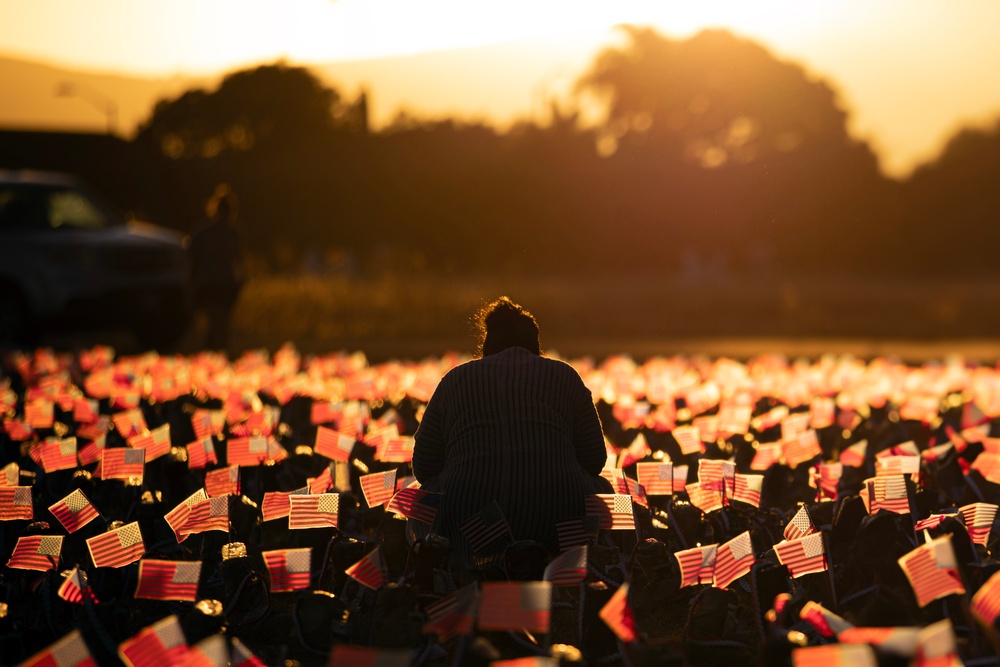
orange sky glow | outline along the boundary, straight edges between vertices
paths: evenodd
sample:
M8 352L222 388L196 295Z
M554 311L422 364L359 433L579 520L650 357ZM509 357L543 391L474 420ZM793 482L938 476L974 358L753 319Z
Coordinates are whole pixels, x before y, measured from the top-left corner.
M801 63L814 75L830 80L852 113L851 133L872 143L887 174L904 175L917 164L933 157L952 133L963 125L980 125L1000 116L1000 41L1000 4L992 0L812 0L702 0L698 2L621 0L611 3L582 3L577 0L506 0L502 2L443 0L92 0L83 3L62 0L2 0L5 20L0 23L0 54L82 69L164 78L177 73L209 75L280 58L299 64L362 60L505 43L522 43L534 69L512 67L510 77L497 77L493 84L512 101L504 106L476 97L476 91L451 91L447 98L434 92L433 82L411 82L410 88L385 86L373 90L373 124L386 123L402 106L430 115L448 113L487 116L499 123L530 114L539 87L549 95L568 96L573 79L583 72L596 50L621 38L613 26L624 23L651 25L667 36L685 37L707 27L721 27L765 44L779 57ZM364 85L365 80L345 81L350 86Z

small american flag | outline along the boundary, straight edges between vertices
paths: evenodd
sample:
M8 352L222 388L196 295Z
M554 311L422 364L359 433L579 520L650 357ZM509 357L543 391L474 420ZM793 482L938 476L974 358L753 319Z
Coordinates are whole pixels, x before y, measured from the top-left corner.
M338 419L343 409L342 404L328 401L318 401L314 401L310 409L310 421L313 425L317 425L327 423L335 423Z
M370 508L379 506L384 504L391 500L395 492L397 470L393 469L388 471L361 476L359 481L367 504Z
M735 462L718 459L699 459L698 476L702 491L717 491L727 497L731 497L733 490L735 470Z
M289 496L294 494L299 495L308 495L310 491L309 487L304 487L288 492L265 492L261 508L263 521L268 521L289 516L290 510L290 505Z
M687 483L689 465L675 465L673 472L673 489L675 494L684 491Z
M4 466L0 471L0 487L13 487L18 486L20 479L20 468L16 462L11 462Z
M843 644L869 644L877 649L881 647L892 648L900 646L916 647L918 643L919 628L913 627L852 627L848 624L847 628L837 633L837 641Z
M910 502L907 483L904 475L871 478L865 481L865 485L860 494L866 503L869 513L873 514L880 510L884 510L901 514L910 514Z
M86 573L75 566L72 570L63 572L63 581L59 587L57 593L60 598L74 604L83 604L85 598L96 599L91 590L88 583Z
M688 455L702 452L702 444L699 429L693 426L679 426L672 431L672 435L678 444L683 454Z
M994 519L998 509L997 505L989 503L978 502L959 508L959 512L973 542L985 546L988 542Z
M106 444L106 434L102 433L95 436L93 440L78 448L77 454L80 465L87 465L101 460L102 454ZM81 431L79 428L76 433L81 436Z
M125 438L148 431L145 419L140 409L135 408L130 410L114 413L111 417L114 424L119 433Z
M704 546L697 546L693 548L676 552L674 555L678 562L681 576L681 587L685 587L698 584L712 584L714 580L714 574L718 545L713 544Z
M781 421L781 440L790 440L796 438L807 430L812 419L811 413L807 412L799 412L786 415Z
M0 521L23 520L31 520L33 516L32 486L5 486L0 488Z
M346 569L345 574L354 579L363 585L374 590L383 586L388 578L388 574L380 548L376 547L363 558Z
M965 590L958 572L956 559L951 544L949 535L944 535L917 547L897 561L910 583L919 606L923 607L935 600L951 594L963 594Z
M473 554L483 555L489 553L488 548L501 539L508 543L514 541L508 525L499 505L494 501L460 524L459 531L465 538Z
M100 404L96 399L80 397L73 402L73 421L86 424L93 424L100 416Z
M4 430L11 439L15 441L24 441L30 439L34 433L33 429L21 420L15 419L4 419L3 424Z
M428 621L423 627L422 631L426 634L435 633L438 637L439 641L443 642L453 636L460 635L468 635L472 633L476 610L479 603L479 591L476 583L471 583L431 604L426 609Z
M197 598L197 591L202 565L201 561L176 561L144 559L139 562L138 584L135 593L135 598L148 599L189 601L194 602Z
M227 461L229 465L248 466L259 466L269 459L269 453L268 438L263 436L252 436L254 437L233 438L228 441L227 448Z
M118 568L139 560L145 552L143 540L138 522L133 522L116 529L111 530L99 536L87 539L86 543L95 567L111 567Z
M846 620L830 611L818 603L810 600L804 605L799 614L800 618L808 623L821 635L828 638L838 636L842 633L855 627Z
M749 572L755 560L749 530L718 547L716 557L714 586L721 588L727 587L734 581Z
M622 642L632 642L636 637L635 618L628 604L627 597L629 586L627 582L621 585L599 612L599 617Z
M289 495L290 504L289 523L289 529L299 529L337 527L339 516L339 495L327 493L315 495Z
M378 426L374 423L370 423L368 432L363 437L363 441L366 445L375 449L377 459L384 448L389 439L399 436L398 424L392 423L382 426Z
M830 644L803 648L797 648L792 651L792 667L877 667L879 663L873 647L864 644Z
M778 405L768 411L752 419L751 424L754 429L761 432L779 424L789 413L789 408L785 405Z
M890 476L904 474L916 474L920 472L921 456L904 456L890 455L889 456L877 457L875 469L876 476Z
M782 461L782 447L780 443L765 443L757 445L754 457L751 462L750 466L751 470L766 471L774 464Z
M227 667L231 664L230 653L226 640L221 634L211 635L191 646L185 659L191 667Z
M412 436L397 436L386 441L385 446L376 452L375 459L383 462L406 463L412 461L414 446L414 440Z
M332 470L332 464L325 467L323 471L316 477L307 479L307 484L311 494L320 494L325 493L331 489L334 483Z
M49 507L48 509L70 534L80 529L99 516L97 509L93 506L82 490L76 489L63 499Z
M429 524L433 523L441 498L441 494L410 487L401 489L392 497L387 506L386 511L390 513L398 513L410 519L418 520Z
M79 630L74 630L33 656L21 664L21 667L93 667L97 664L91 655L84 639Z
M230 665L233 667L266 667L264 662L256 656L244 645L235 637L231 637Z
M348 461L355 445L356 441L354 437L326 427L320 426L317 429L317 434L314 449L315 453L336 461Z
M190 512L182 528L183 532L187 535L211 531L229 532L229 495L213 497L194 503L190 508Z
M204 489L199 489L172 510L163 516L174 532L178 542L184 541L191 532L185 530L184 527L191 512L191 508L197 503L207 499L208 497Z
M267 568L270 575L272 592L286 592L308 588L310 584L311 560L311 548L299 548L268 551L262 553Z
M189 649L178 616L171 615L143 629L133 637L121 643L118 650L119 656L128 667L160 667L186 664L189 658Z
M525 629L532 632L549 632L551 585L547 582L533 582L483 582L479 603L478 625L481 630L514 630Z
M54 402L43 399L38 399L27 402L24 407L24 420L27 425L35 429L45 429L52 428L54 423Z
M867 454L867 440L862 440L841 451L839 459L842 464L849 467L861 467L865 462Z
M77 441L75 437L44 442L32 452L33 456L37 452L37 460L46 472L76 468L78 463L77 458Z
M833 500L837 499L839 482L843 473L843 464L838 462L834 463L829 463L821 462L815 469L815 474L811 468L810 484L817 489L817 500L829 499Z
M797 539L782 542L773 546L779 560L788 570L790 576L796 578L808 574L826 571L828 567L824 542L822 533L816 532Z
M692 387L684 392L684 397L686 406L693 415L698 415L710 409L719 403L720 393L718 386L713 382L710 381L703 384Z
M673 464L669 462L665 463L653 462L640 462L635 465L638 481L645 489L647 496L658 495L673 495Z
M783 456L788 466L794 468L801 464L805 463L822 454L822 450L819 444L815 430L809 429L792 438L784 440L781 443Z
M971 602L971 609L973 613L985 626L992 627L997 617L1000 613L1000 571L992 575L979 589L973 596Z
M711 442L716 440L719 436L719 419L718 415L704 415L694 419L691 424L698 430L699 438L702 442Z
M611 483L615 493L624 494L629 493L625 472L620 468L607 466L601 470L600 475ZM613 459L613 456L608 458ZM609 459L609 466L611 462Z
M228 495L240 495L240 467L235 465L230 466L206 472L205 477L205 489L209 497L218 497Z
M984 451L972 462L971 469L977 471L987 480L995 484L1000 484L1000 454L991 454L990 452Z
M835 407L835 403L833 398L824 396L817 396L812 399L810 406L810 427L814 429L821 429L830 426L834 423Z
M565 551L551 561L544 571L543 580L548 582L553 586L574 586L585 580L587 569L587 545L582 545Z
M123 448L117 447L102 450L99 472L102 479L118 479L129 480L135 478L142 479L144 473L145 449Z
M600 528L601 518L596 516L583 516L569 518L556 522L555 525L560 551L565 551L574 547L596 543Z
M166 423L145 433L133 435L126 440L129 447L142 448L146 450L146 461L151 461L156 459L169 453L171 446L169 423Z
M692 505L706 513L723 508L724 502L723 495L721 490L709 489L705 489L700 482L686 485L685 490Z
M57 567L60 558L63 536L37 535L19 538L8 562L7 567L15 569L24 569L42 571L48 571Z
M216 464L218 461L215 449L213 437L204 437L191 443L186 446L188 463L189 469L204 469L209 463Z
M719 415L719 432L730 435L737 434L745 434L748 432L752 414L752 407L748 405L743 405L727 403L720 408Z
M815 532L816 530L806 506L801 505L783 532L784 538L789 541L800 538Z
M917 521L914 527L914 531L918 533L924 530L928 530L936 528L946 519L956 515L948 514L932 514L928 517Z
M585 502L587 515L596 517L600 520L599 529L614 530L635 530L635 523L633 509L633 502L631 496L620 494L594 494L585 496Z
M739 501L756 507L760 506L761 495L763 480L763 475L749 474L746 475L737 473L735 476L734 490L732 496L733 500Z
M959 659L955 633L951 619L946 618L919 629L916 656L913 664L923 667L961 667L964 663Z
M619 454L617 465L618 468L625 468L643 459L652 452L645 437L642 432L639 432L627 448L623 449Z
M207 438L222 433L225 425L225 413L221 410L196 409L192 414L191 421L196 438L201 439Z

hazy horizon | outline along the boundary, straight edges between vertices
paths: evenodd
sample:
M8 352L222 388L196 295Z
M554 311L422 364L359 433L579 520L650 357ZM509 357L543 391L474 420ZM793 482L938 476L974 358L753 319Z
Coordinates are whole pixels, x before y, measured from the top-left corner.
M373 127L385 126L402 107L420 116L485 119L501 127L518 118L543 119L546 98L563 98L600 48L616 42L615 23L645 24L672 38L685 38L707 28L721 28L764 45L780 59L800 63L811 75L832 84L849 113L851 135L872 144L886 174L899 178L937 155L951 136L962 127L979 126L1000 116L1000 89L988 84L1000 69L1000 42L994 38L1000 23L1000 4L969 0L947 8L930 0L818 1L805 5L784 0L762 0L751 7L729 0L707 0L694 8L674 3L623 2L613 8L578 8L560 1L467 7L447 0L403 3L392 0L305 0L292 6L264 0L202 4L184 0L132 4L118 0L95 0L84 7L41 0L8 6L9 19L0 28L0 55L93 75L132 78L160 86L147 103L146 116L158 95L176 95L185 80L216 81L226 72L283 59L290 64L317 68L344 96L353 97L362 86L368 90ZM105 119L78 101L76 115L98 130ZM120 123L128 131L141 117L128 121L122 108ZM11 99L0 122L9 123ZM15 103L22 98L5 83ZM54 97L48 87L41 96Z

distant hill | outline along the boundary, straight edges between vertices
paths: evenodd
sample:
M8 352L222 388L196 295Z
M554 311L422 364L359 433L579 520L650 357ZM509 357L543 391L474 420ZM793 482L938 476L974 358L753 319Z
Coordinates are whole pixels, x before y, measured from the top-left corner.
M190 87L212 85L212 80L179 77L160 79L93 73L11 58L0 58L0 129L87 131L107 131L108 116L102 108L105 99L112 100L117 104L119 134L128 138L132 136L138 123L147 118L157 99L176 95ZM69 83L79 92L71 96L61 96L57 93L62 85Z
M306 65L347 98L353 99L363 87L368 93L372 125L377 128L391 121L400 108L420 117L460 117L506 121L546 109L548 97L566 92L591 59L593 46L580 42L550 40L521 42L429 53L412 56ZM147 118L158 98L173 97L193 87L214 87L225 73L212 77L145 78L138 76L96 73L9 57L0 57L0 129L106 131L108 116L100 107L103 99L114 100L118 107L118 133L131 138L138 124ZM73 85L79 93L70 97L56 94L65 82Z

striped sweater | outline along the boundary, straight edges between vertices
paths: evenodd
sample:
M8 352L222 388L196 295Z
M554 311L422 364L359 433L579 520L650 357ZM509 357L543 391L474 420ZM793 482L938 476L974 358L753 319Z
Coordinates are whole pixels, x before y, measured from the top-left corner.
M571 365L541 357L519 346L454 367L442 380L428 404L416 435L412 465L415 476L426 490L444 492L433 531L451 539L454 555L469 562L469 549L458 526L495 500L509 523L514 539L536 540L555 552L558 548L554 522L584 514L584 494L610 492L610 485L598 476L606 461L604 438L591 393Z

